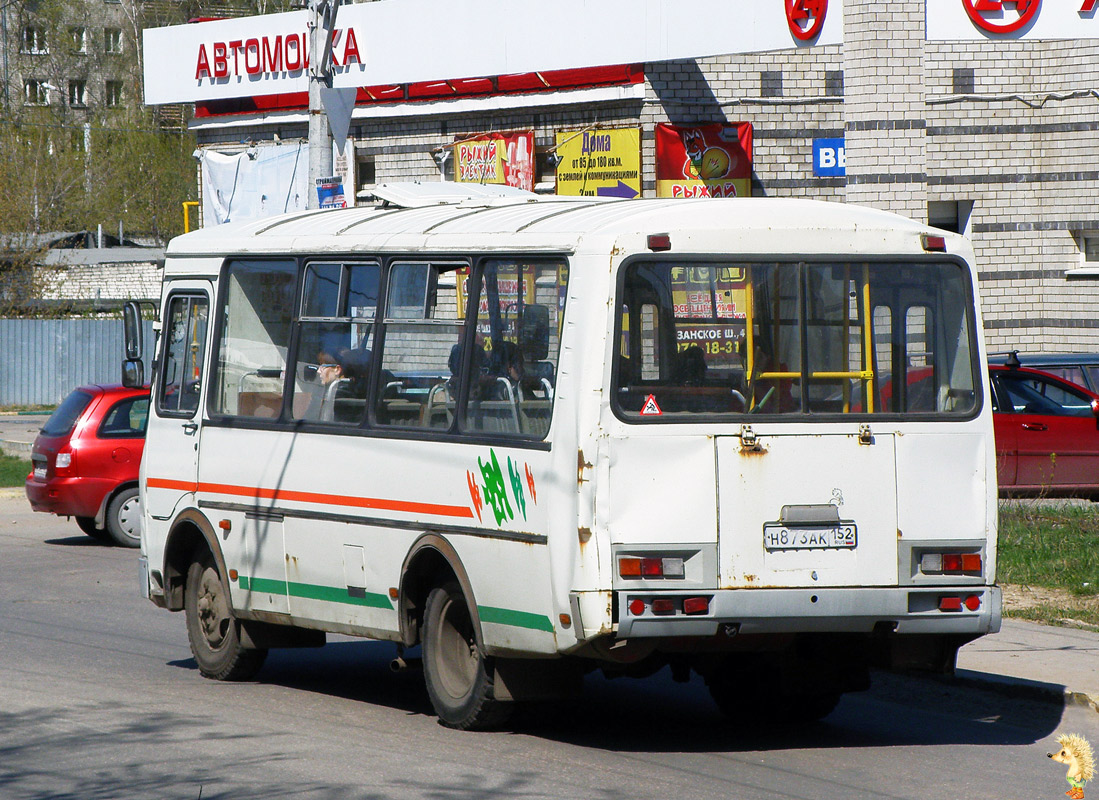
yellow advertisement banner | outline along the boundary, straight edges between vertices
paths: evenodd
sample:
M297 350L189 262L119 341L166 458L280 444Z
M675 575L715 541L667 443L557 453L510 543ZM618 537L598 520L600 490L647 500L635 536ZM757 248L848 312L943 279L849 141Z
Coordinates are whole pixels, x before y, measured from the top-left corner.
M615 197L631 199L639 196L641 191L640 132L639 128L615 128L557 132L555 153L561 158L556 171L556 194L571 196L592 196Z

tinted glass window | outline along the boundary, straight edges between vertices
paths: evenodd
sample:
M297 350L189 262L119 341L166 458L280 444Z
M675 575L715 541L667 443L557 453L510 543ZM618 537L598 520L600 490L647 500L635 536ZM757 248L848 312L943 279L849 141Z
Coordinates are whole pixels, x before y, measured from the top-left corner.
M61 436L71 432L76 422L91 401L93 396L89 393L74 389L64 400L51 415L41 430L41 434L52 437Z
M163 339L163 352L159 380L158 411L170 415L193 415L197 408L202 376L208 317L208 302L204 296L186 295L181 294L170 297Z
M229 263L226 275L226 300L217 364L217 376L212 410L220 414L274 419L280 415L298 272L296 262L289 260L241 260Z
M968 273L956 264L720 262L644 262L629 264L623 274L616 375L616 401L621 414L656 420L691 414L870 414L889 413L968 414L976 409L975 346Z
M994 376L998 385L1006 395L1009 406L1006 410L1014 413L1061 416L1092 416L1091 400L1087 395L1071 386L1026 373L1012 372L997 372Z
M148 418L149 402L149 397L132 397L120 401L111 407L100 426L98 433L99 438L139 438L144 437Z

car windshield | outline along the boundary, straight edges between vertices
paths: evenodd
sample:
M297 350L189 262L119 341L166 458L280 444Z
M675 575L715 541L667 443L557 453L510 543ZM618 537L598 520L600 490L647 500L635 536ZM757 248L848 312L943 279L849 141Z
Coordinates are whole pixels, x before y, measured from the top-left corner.
M79 390L73 390L51 415L41 430L42 435L53 437L66 435L72 430L77 420L92 400L92 394Z

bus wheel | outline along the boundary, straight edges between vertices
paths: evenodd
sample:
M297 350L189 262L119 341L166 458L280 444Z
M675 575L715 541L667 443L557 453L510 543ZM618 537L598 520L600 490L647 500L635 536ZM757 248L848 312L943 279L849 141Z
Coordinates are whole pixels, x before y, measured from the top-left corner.
M142 507L137 487L130 487L119 492L109 503L106 514L105 527L111 538L117 545L135 548L140 546L140 539L142 520Z
M185 614L190 648L202 675L215 680L230 681L247 680L256 674L266 658L267 650L245 648L241 645L239 623L233 616L230 608L228 592L221 579L212 555L204 550L192 563L188 571L184 597Z
M77 524L81 531L94 539L101 541L110 541L110 535L107 530L96 527L95 521L95 517L75 517Z
M428 694L441 723L446 726L462 730L483 729L502 723L510 713L511 705L493 700L493 682L488 661L477 644L472 622L465 599L458 584L452 582L431 591L425 605L423 644L423 666Z

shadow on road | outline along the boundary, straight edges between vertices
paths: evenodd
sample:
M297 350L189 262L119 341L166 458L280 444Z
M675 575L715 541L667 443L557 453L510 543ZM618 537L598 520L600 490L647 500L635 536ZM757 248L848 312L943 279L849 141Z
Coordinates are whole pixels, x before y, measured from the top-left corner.
M623 752L716 752L908 745L1022 745L1039 741L1056 731L1064 710L1059 704L1023 697L1014 697L945 681L876 673L871 691L847 695L827 719L811 725L769 728L729 719L718 711L701 679L695 676L686 684L675 683L666 669L648 679L607 679L597 672L587 676L581 696L552 703L521 706L504 730L584 747ZM418 668L394 675L388 667L396 648L387 642L336 641L320 649L272 651L258 679L263 683L401 710L414 715L434 715ZM176 667L196 669L193 660L173 662ZM766 687L745 687L745 691L766 691Z

